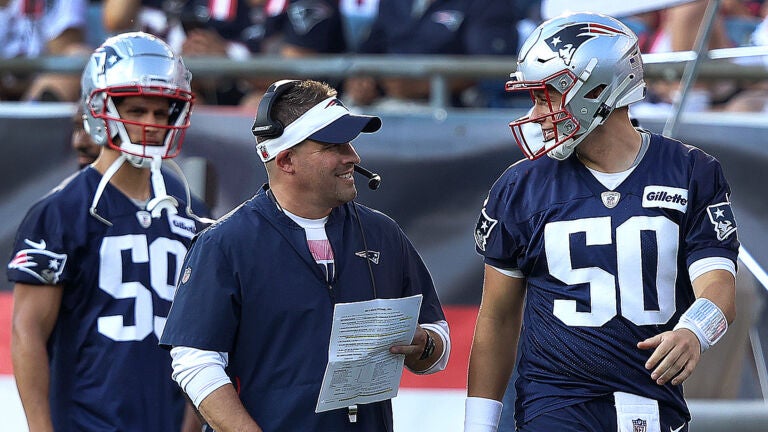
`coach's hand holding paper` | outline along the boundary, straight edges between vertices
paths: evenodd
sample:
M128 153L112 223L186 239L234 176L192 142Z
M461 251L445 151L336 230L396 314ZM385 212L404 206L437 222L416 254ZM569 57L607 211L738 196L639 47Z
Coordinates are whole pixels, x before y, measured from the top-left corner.
M409 345L413 339L418 321L422 295L394 299L378 299L361 302L335 304L329 351L329 358L317 404L316 413L350 406L356 404L376 402L392 398L397 395L401 378L404 360L404 356L390 353L389 348L394 345Z

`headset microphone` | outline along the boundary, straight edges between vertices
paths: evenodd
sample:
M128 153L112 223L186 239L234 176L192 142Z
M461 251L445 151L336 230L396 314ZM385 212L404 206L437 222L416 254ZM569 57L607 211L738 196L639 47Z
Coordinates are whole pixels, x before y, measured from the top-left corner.
M377 174L370 171L364 168L359 165L354 165L354 171L360 174L369 179L368 183L368 187L372 190L377 190L382 182L381 177Z

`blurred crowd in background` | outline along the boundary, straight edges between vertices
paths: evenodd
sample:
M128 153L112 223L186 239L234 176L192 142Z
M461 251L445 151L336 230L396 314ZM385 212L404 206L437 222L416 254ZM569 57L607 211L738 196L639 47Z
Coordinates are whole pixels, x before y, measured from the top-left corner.
M234 61L247 59L296 58L329 54L434 55L517 55L521 41L542 21L542 1L530 0L89 0L0 0L0 57L85 56L111 34L139 30L160 36L186 58L205 56L228 58ZM619 18L637 33L643 53L691 50L709 0L698 0L665 9ZM430 87L426 79L350 76L341 80L325 79L340 90L343 100L349 105L375 109L427 107ZM722 0L710 39L710 49L768 44L768 2L761 0ZM768 82L731 81L696 84L686 109L697 111L768 111ZM19 74L0 72L0 101L76 101L79 97L79 76L53 73ZM280 77L257 76L245 78L193 79L198 104L237 106L254 111L266 87ZM449 84L452 107L520 107L530 102L511 99L503 90L505 77L495 80L452 80ZM677 94L678 81L649 81L649 94L641 109L669 110Z

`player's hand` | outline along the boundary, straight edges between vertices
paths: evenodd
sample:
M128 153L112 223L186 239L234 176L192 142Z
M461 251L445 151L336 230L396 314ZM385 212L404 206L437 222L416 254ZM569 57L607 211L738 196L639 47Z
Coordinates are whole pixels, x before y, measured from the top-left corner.
M670 381L672 385L681 385L692 373L701 357L701 349L699 340L693 332L684 328L673 331L668 331L647 339L638 343L637 347L644 350L655 349L644 366L649 370L652 370L651 377L658 385L663 385Z
M390 353L397 354L405 354L406 358L404 362L408 365L413 365L419 362L419 358L424 351L427 340L427 332L421 326L417 326L413 339L410 345L397 345L390 347Z

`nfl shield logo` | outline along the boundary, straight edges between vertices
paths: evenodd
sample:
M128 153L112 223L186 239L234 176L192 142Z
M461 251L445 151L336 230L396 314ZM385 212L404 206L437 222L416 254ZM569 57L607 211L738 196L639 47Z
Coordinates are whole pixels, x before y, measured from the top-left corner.
M184 271L181 279L181 283L184 284L188 281L191 275L191 271L192 271L190 267L187 267Z
M149 212L142 210L143 211L138 211L136 214L137 219L139 223L143 228L147 228L151 225L152 221L151 215Z
M611 191L606 191L601 194L601 198L604 205L608 208L613 208L617 205L619 201L621 196L619 192Z
M632 420L633 430L633 432L646 432L647 428L647 421L639 418Z

